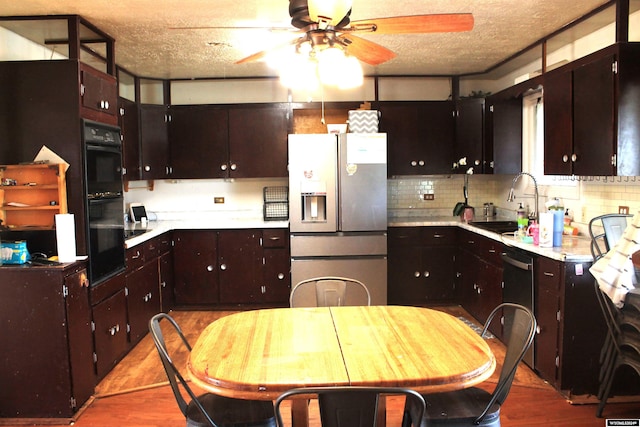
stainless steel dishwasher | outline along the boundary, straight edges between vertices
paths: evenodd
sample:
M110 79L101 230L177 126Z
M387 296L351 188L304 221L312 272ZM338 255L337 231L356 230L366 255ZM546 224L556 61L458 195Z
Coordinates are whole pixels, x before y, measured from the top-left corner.
M503 301L513 303L519 304L530 309L535 315L534 290L534 257L528 252L511 247L507 247L502 255L503 263ZM527 352L523 360L532 368L534 367L534 342ZM508 331L512 323L510 316L505 316L504 321L504 330ZM508 343L508 336L505 337Z

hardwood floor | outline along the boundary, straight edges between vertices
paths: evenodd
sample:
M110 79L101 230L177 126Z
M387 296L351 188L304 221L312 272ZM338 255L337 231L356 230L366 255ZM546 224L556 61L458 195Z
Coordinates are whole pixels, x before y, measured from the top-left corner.
M82 409L74 423L74 427L107 427L114 426L147 427L184 426L184 419L177 406L169 386L165 385L166 379L151 339L148 335L98 386L95 398ZM508 398L502 408L502 427L560 426L602 427L606 425L604 418L595 418L596 405L571 405L550 386L542 381L527 366L521 365ZM193 343L199 333L209 322L230 312L209 312L179 311L171 313L187 334L189 340ZM640 403L611 403L606 406L603 414L605 418L626 419L640 419ZM387 426L399 426L404 402L402 398L389 398L387 404ZM311 408L311 427L320 427L319 417L314 404ZM495 340L488 340L499 361L502 353L502 345ZM463 309L448 306L445 310L455 315L466 315ZM495 374L492 379L480 386L490 391L495 383ZM58 422L45 424L55 426L70 425ZM0 418L0 425L19 425L3 423Z

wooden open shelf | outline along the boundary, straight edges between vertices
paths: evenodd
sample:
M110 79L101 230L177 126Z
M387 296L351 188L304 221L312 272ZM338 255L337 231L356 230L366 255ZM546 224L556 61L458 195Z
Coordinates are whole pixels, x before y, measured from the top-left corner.
M37 163L33 164L7 165L0 166L0 177L2 184L0 188L0 200L1 204L0 215L4 225L12 229L39 228L52 229L55 223L55 214L67 213L67 202L65 172L65 164L57 164ZM15 180L17 185L5 185L7 180Z

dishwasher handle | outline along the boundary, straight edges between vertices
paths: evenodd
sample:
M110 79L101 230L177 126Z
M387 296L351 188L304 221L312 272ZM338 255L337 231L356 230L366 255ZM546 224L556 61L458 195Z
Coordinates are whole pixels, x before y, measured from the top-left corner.
M531 271L533 268L533 263L531 262L526 262L515 259L509 256L508 254L502 253L501 256L503 261L517 268L522 270Z

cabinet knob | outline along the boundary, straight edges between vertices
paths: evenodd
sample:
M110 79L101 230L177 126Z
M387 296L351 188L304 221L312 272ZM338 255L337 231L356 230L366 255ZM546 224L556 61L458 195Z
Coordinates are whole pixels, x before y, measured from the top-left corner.
M230 167L231 170L235 171L237 169L237 165L233 163L232 163Z
M213 265L209 265L206 267L207 271L212 272L214 269Z
M284 275L283 273L279 273L277 277L279 280L283 280L285 276Z
M220 267L220 269L224 271L224 270L228 269L227 268L226 264L221 264Z
M414 277L418 278L421 277L421 273L419 271L415 271L417 272L414 272Z
M430 277L430 272L428 271L424 271L423 276L426 278Z
M144 167L144 171L149 172L151 169L152 168L148 165L145 165Z
M563 154L562 161L565 163L567 163L569 159L568 155L565 154L564 156Z
M411 161L411 166L415 167L416 165L417 167L417 162L415 161Z
M571 159L572 162L576 162L577 160L577 156L574 152L574 154L572 154Z
M226 164L222 164L220 167L220 168L222 171L226 171L227 170L227 166Z
M425 165L425 161L423 160L421 160L418 162L419 166L423 166Z

